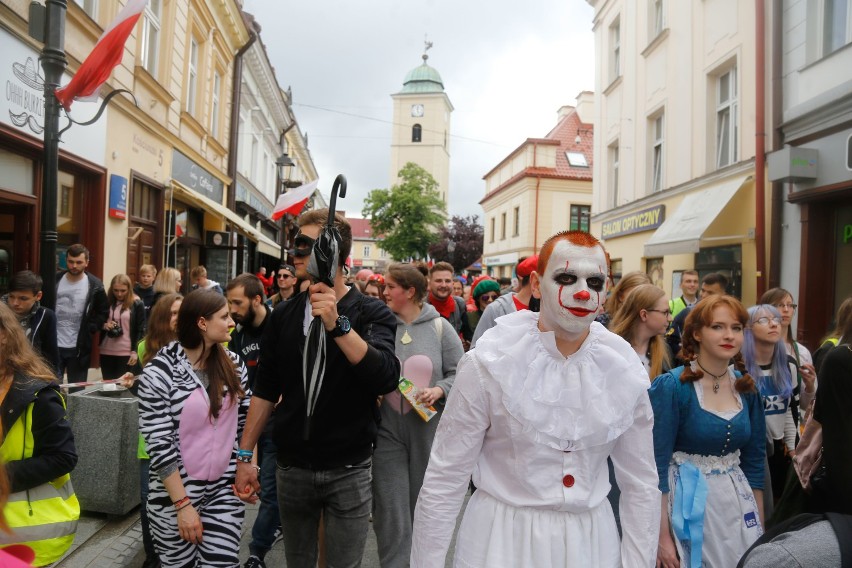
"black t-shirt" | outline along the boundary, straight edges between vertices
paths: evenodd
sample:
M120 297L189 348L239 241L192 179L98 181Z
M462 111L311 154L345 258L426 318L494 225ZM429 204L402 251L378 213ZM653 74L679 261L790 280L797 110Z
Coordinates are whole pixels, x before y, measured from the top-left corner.
M247 369L247 380L249 388L253 389L260 349L262 335L265 328L270 319L271 310L264 304L262 304L262 309L266 310L266 316L263 320L260 326L256 328L251 326L239 325L232 334L232 338L228 345L228 349L236 353L244 363Z
M827 501L828 510L846 514L852 514L852 439L852 347L848 344L840 344L826 355L822 365L814 410L814 418L822 425L823 443L823 455L829 480L830 497Z

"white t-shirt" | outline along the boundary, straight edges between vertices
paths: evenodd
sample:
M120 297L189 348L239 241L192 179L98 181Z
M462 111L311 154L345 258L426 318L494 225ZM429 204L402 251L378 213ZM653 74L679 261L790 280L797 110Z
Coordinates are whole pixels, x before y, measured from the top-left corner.
M77 282L69 282L66 274L60 279L57 289L56 309L57 325L57 344L59 348L73 348L77 346L77 340L85 308L86 299L88 291L88 278L84 277Z

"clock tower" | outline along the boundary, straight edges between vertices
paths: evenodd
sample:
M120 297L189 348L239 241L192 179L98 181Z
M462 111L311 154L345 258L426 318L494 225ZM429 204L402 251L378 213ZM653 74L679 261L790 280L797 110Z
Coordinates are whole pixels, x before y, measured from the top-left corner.
M395 94L391 95L394 102L393 125L391 153L390 186L399 182L398 173L407 162L414 162L429 172L438 183L437 189L444 204L449 205L450 115L454 108L445 92L442 80L438 72L427 64L428 56L425 52L422 57L423 63L409 72L404 79L402 90ZM431 43L426 43L426 49L431 48Z

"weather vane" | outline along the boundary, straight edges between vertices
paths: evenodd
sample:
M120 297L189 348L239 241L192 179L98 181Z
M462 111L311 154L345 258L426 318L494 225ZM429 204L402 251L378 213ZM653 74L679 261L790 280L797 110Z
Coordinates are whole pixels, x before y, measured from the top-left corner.
M425 47L424 49L424 53L422 57L424 61L424 62L428 59L428 55L426 52L433 47L433 42L429 41L428 38L428 34L424 34L424 43Z

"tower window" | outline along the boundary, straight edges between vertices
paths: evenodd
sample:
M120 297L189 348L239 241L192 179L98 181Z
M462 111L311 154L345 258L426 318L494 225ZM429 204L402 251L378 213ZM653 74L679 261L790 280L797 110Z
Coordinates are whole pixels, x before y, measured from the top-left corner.
M421 142L422 136L422 128L420 124L414 124L412 128L412 141L417 143Z

